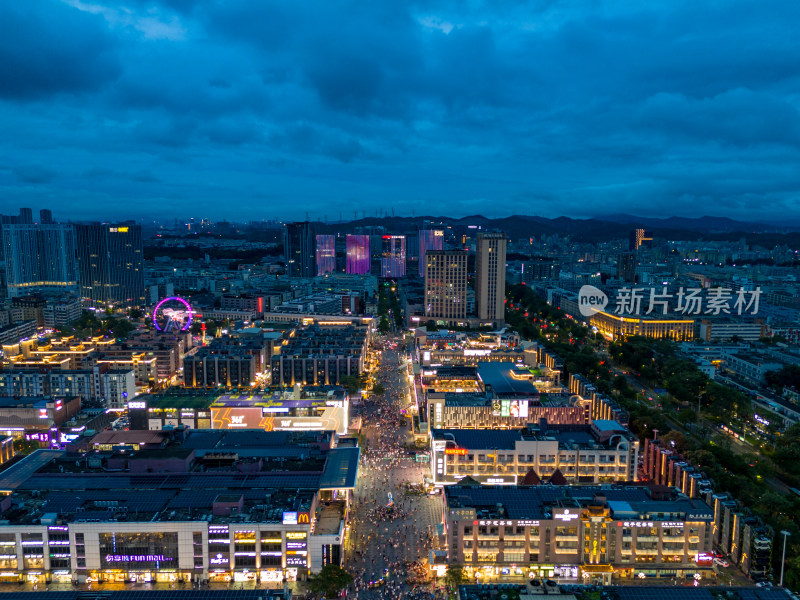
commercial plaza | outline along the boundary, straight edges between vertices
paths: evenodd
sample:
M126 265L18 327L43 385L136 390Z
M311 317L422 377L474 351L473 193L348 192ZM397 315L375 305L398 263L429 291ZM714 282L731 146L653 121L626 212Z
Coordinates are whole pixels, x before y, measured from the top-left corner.
M345 520L357 476L360 449L356 446L326 449L333 437L311 432L293 434L260 430L223 431L198 430L164 448L154 450L97 452L81 455L53 450L40 450L5 470L0 477L4 523L0 525L0 582L162 582L245 581L272 582L302 580L328 563L341 564Z

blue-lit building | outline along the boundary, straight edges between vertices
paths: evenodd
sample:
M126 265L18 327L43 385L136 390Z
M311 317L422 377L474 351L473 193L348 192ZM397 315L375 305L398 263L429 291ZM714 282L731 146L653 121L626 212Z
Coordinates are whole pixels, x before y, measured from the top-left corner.
M440 230L419 230L419 277L425 277L425 255L428 250L443 250L444 231Z
M405 236L399 235L384 235L382 238L381 273L381 277L394 278L405 277L406 273L406 240Z
M351 274L365 275L370 273L370 264L371 260L370 247L370 235L354 235L348 234L346 237L346 273Z
M336 268L336 252L335 248L336 236L328 234L316 235L316 271L317 277L335 272Z

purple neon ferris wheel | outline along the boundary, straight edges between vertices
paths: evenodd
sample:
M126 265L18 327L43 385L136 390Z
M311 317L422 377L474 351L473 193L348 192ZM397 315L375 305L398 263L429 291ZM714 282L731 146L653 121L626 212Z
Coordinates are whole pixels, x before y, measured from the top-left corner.
M193 311L188 301L180 297L175 296L162 299L154 308L152 317L154 327L159 331L188 331L192 322Z

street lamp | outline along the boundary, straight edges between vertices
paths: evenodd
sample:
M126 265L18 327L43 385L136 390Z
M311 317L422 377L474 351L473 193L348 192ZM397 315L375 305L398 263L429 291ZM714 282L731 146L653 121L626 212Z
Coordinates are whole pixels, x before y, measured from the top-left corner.
M786 530L781 530L781 534L784 536L783 545L783 549L781 567L781 571L779 587L783 587L785 558L787 538L792 534Z

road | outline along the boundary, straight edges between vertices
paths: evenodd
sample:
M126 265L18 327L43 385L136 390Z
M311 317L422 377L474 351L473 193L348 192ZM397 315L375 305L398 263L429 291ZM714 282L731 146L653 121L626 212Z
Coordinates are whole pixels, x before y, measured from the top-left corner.
M418 571L407 563L416 563L422 573L430 549L438 544L437 524L441 522L441 496L406 493L406 483L420 484L428 471L428 464L415 462L413 454L402 447L413 442L409 419L399 413L409 405L409 383L405 373L399 370L401 357L397 351L389 349L383 352L376 380L387 389L383 397L369 399L363 411L365 441L346 542L345 568L357 576L346 597L362 599L383 598L431 598L428 588L421 584L408 583L409 574Z

